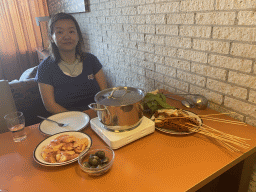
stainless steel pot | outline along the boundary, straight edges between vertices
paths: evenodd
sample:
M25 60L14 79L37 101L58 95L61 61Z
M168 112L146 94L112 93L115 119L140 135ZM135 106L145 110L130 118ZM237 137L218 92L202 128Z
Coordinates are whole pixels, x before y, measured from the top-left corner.
M105 89L95 95L95 103L91 103L88 107L96 111L98 118L105 128L109 130L118 132L119 131L123 131L132 129L138 126L141 121L143 116L143 112L142 101L145 96L145 92L140 89L129 87L115 87L113 88Z

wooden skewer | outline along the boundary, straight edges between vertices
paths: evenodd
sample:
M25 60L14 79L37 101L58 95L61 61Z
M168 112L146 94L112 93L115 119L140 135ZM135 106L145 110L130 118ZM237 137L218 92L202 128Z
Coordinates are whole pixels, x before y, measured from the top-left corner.
M201 117L201 119L209 120L219 122L233 124L247 126L247 124L243 122L235 121L224 119L217 118L211 117ZM164 117L162 118L156 118L156 120L169 119L175 119L179 118L177 119L182 118L189 118L187 117L166 117L168 118Z
M222 145L228 149L233 152L236 151L240 151L240 150L231 145L226 141L217 137L213 136L213 135L206 132L199 132L202 134L213 138L217 140L216 141L220 143ZM244 146L243 148L245 148Z
M203 126L206 128L204 129L208 129L212 131L216 132L221 135L225 135L224 136L233 140L239 141L240 142L245 143L244 139L245 140L249 140L244 138L233 136L235 135L231 135L217 130L212 128L207 125L203 124Z
M200 128L201 131L204 131L213 135L214 137L222 139L223 137L224 140L233 139L229 141L233 141L237 143L238 144L244 145L242 144L245 144L241 141L238 141L234 139L227 136L227 138L225 134L219 134L219 135L215 133L208 130L206 130L208 129L202 126Z
M224 147L233 152L236 151L240 151L239 148L243 148L245 149L249 148L250 145L245 141L250 139L243 138L233 135L222 132L211 127L205 124L201 123L201 125L199 126L195 124L191 123L187 123L185 120L186 124L182 124L179 126L185 127L189 130L193 132L198 132L198 130L200 130L199 134L200 133L206 136L216 139L217 142ZM199 115L200 118L207 120L215 121L225 123L247 126L247 124L243 122L235 121L224 119L212 117L212 116L216 115L231 114L236 112L231 112L229 113L223 113L213 114L203 115ZM195 121L196 116L190 115L192 116L172 117L161 117L161 115L160 114L159 118L155 118L155 121L160 121L165 122L162 120L167 120L168 123L168 119L186 118L190 118Z
M223 134L223 133L234 138L240 139L243 140L252 140L250 139L244 138L233 135L222 132L211 127L205 124L203 125L207 127L210 129Z
M240 150L227 143L223 142L226 147L233 152L236 151L240 151Z
M226 137L219 135L215 135L215 133L213 137L215 137L213 138L224 140L222 141L228 142L241 147L247 149L245 148L249 148L248 144L244 144L234 140L232 140L229 138L224 138Z
M229 144L224 142L221 140L217 139L216 141L218 142L223 146L232 152L236 151L240 151L238 149L234 147ZM200 132L203 134L207 136L213 137L214 139L214 136L209 133L205 132ZM189 129L192 130L193 132L193 129Z
M213 114L201 115L197 115L200 117L205 116L203 117L210 116L214 116L219 115L230 114L237 113L235 112L231 112L227 113L221 113Z
M200 127L201 132L200 133L210 136L216 139L231 143L239 146L245 148L249 148L250 145L246 143L242 143L244 142L233 138L228 135L227 135L223 132L221 132L223 133L218 135L212 132L207 130L207 129L208 128ZM190 129L194 129L195 131L195 128L190 127ZM192 124L188 124L193 126L195 125Z
M234 152L235 149L235 151L239 150L234 147L226 143L221 140L217 139L216 141L218 142L223 146L228 149L232 152ZM211 132L207 131L204 129L203 130L204 132L205 130L207 134L204 135L207 135L208 137L208 135L214 138L214 136Z
M243 122L229 120L217 118L211 117L202 117L202 119L215 121L220 122L234 124L240 125L247 126L247 124Z
M247 126L247 124L243 122L237 121L233 121L231 120L216 118L210 116L219 115L228 114L237 113L235 112L230 112L228 113L223 113L215 114L199 115L198 116L202 118L202 119L215 121L225 123L235 124L240 125ZM168 119L183 118L188 118L185 116L181 116L183 117L171 117L155 118L158 119Z

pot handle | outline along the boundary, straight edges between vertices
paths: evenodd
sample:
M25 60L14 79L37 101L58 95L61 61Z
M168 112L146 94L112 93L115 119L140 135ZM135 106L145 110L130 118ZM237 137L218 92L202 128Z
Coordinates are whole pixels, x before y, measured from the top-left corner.
M128 91L127 87L114 87L111 93L108 97L108 99L111 99L112 97L112 99L124 97L128 92ZM125 92L122 96L118 97L114 97L113 95L115 91L120 90L120 89L124 89L125 91Z
M112 116L111 116L109 111L104 105L100 105L100 106L104 106L104 108L98 108L99 104L93 103L92 103L88 105L88 107L98 112L99 111L105 111L106 110L107 111L106 115L109 116L109 123L107 124L111 124L112 122ZM102 123L101 115L98 115L98 117ZM107 122L103 121L103 125L104 124Z
M106 109L104 105L104 108L98 108L98 104L94 103L92 103L88 105L89 108L94 110L97 111L105 111ZM102 104L101 106L103 106Z

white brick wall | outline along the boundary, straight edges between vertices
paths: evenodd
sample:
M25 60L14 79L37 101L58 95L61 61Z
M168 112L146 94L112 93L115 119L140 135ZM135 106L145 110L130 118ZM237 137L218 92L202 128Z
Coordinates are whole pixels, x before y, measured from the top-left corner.
M146 23L149 24L165 24L166 22L166 14L152 14L144 16L146 17Z
M241 11L240 13L239 11L238 18L238 24L241 25L255 25L256 23L256 15L255 11ZM254 0L254 8L256 7L255 4L256 4Z
M190 71L190 66L191 66L189 61L179 60L168 57L165 57L165 65L179 69L185 70L186 71Z
M255 0L239 0L241 1L233 0L216 0L216 10L224 10L241 9L254 8L256 7L256 3Z
M86 50L96 55L102 63L110 86L122 85L140 87L148 91L164 88L173 92L185 92L198 93L207 97L210 103L210 107L220 112L231 111L238 112L232 117L250 124L256 126L256 0L144 0L90 0L90 6L91 12L74 14L80 24L86 44Z
M167 24L194 24L194 13L175 13L173 14L167 14Z
M210 54L209 57L208 63L211 65L224 68L236 70L243 72L251 73L253 64L252 60L236 58L234 58L227 56L218 55Z
M214 0L206 0L208 1L202 0L184 0L186 1L181 1L180 4L180 11L186 12L186 11L190 12L197 11L205 11L214 10Z
M252 59L256 59L256 45L247 44L237 43L233 43L232 46L231 50L231 54L235 56L239 56L248 58Z
M166 41L165 38L165 36L153 35L145 35L145 42L151 44L160 45L164 45Z
M256 41L256 28L254 27L240 27L234 26L236 27L213 27L213 39L222 39L240 41L246 41L251 42Z
M214 40L194 39L193 42L193 49L197 50L213 52L219 53L228 54L229 52L230 43L228 42L218 41Z
M196 16L196 24L203 25L234 25L235 21L235 16L236 18L235 12L209 12L205 13L197 13Z
M166 38L166 42L165 40L167 46L176 47L187 48L191 48L192 41L191 38L187 38L175 36L167 36Z
M210 38L211 34L211 29L213 28L209 26L193 25L181 25L179 29L180 36L186 36L193 37Z
M166 2L164 3L156 4L155 10L156 8L156 13L165 13L178 12L179 10L179 2Z

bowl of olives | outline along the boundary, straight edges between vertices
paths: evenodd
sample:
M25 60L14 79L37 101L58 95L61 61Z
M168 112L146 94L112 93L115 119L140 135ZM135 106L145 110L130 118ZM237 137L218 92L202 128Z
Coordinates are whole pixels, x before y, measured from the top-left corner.
M110 147L106 146L92 146L89 150L83 153L83 152L79 155L78 160L79 165L82 170L87 173L91 176L99 176L104 174L110 169L113 164L115 155L113 150Z

